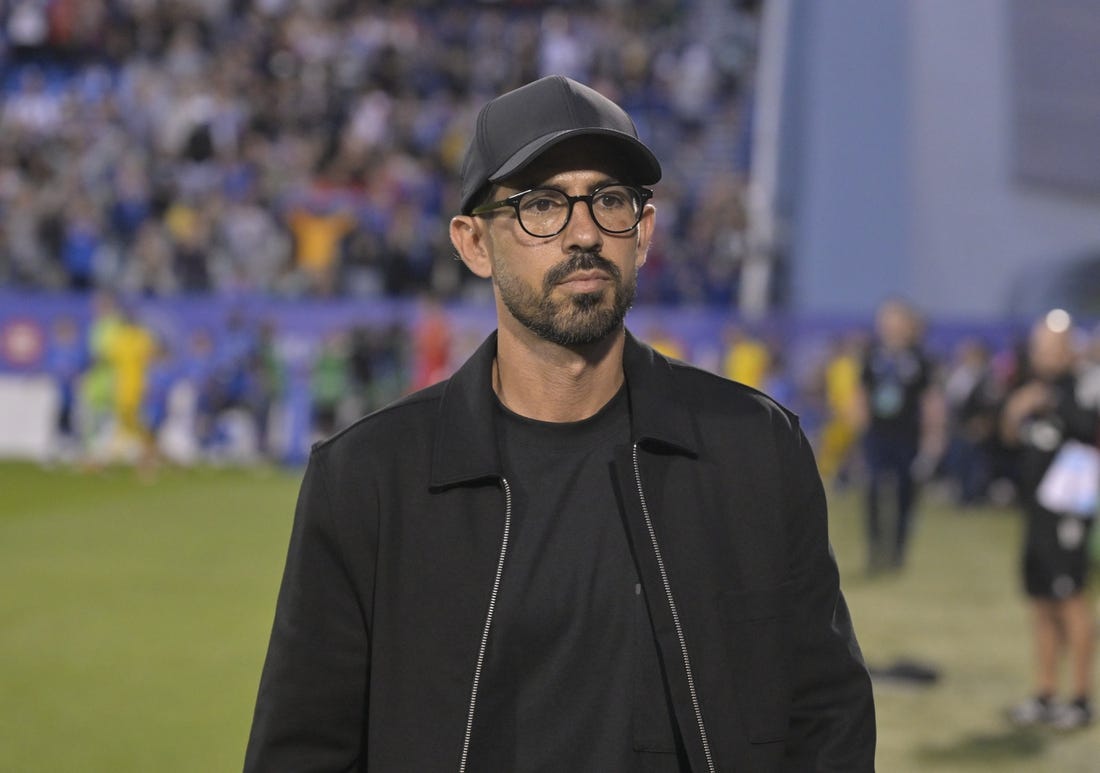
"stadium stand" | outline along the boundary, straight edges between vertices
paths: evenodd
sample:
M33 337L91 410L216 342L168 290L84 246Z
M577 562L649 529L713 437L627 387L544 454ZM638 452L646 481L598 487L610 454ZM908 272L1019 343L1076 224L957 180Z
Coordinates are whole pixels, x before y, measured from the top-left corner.
M755 54L756 14L722 2L665 0L638 7L610 0L571 4L410 2L388 3L190 0L145 3L138 0L19 0L5 4L1 53L4 74L0 118L0 287L82 291L98 288L145 296L254 292L283 296L411 296L428 290L443 298L463 297L467 282L451 257L444 224L455 208L454 175L476 106L486 98L552 71L567 74L606 90L638 117L640 130L666 163L662 191L665 237L642 289L642 300L728 304L734 296L740 224L738 200L746 168L747 107Z

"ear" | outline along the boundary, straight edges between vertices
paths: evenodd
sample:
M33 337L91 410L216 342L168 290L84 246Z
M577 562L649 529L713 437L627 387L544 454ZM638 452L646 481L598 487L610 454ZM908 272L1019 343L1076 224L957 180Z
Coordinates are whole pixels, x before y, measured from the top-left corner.
M451 219L449 231L451 242L459 256L472 273L482 278L489 278L492 274L492 266L489 252L488 235L483 222L472 216L459 215Z
M647 203L644 208L642 216L639 222L637 230L638 250L636 262L636 267L639 268L645 264L653 235L655 226L656 206Z

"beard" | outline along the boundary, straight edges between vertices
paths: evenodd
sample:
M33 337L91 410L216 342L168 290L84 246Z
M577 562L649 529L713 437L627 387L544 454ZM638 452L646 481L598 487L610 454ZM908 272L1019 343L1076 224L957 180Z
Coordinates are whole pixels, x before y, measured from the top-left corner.
M574 252L565 260L551 267L544 277L541 288L535 288L510 272L499 263L494 266L494 278L502 303L519 322L542 339L566 347L584 346L602 341L621 327L626 314L633 302L636 289L636 271L625 281L618 267L595 252ZM558 284L573 272L598 269L610 277L610 287L589 293L577 293L558 300L552 295Z

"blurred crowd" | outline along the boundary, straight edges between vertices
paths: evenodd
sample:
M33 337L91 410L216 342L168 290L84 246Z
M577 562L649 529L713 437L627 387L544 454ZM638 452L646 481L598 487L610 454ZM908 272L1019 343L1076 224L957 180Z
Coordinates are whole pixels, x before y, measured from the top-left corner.
M92 318L86 326L64 315L54 321L44 368L57 391L56 438L51 459L91 467L121 462L152 468L164 463L185 464L299 461L311 442L334 433L362 415L445 376L451 334L433 305L426 308L415 324L362 325L330 334L304 354L292 354L269 321L233 311L225 320L187 330L175 346L136 309L109 293L95 292Z
M174 416L172 399L186 383L192 430L178 435L175 448L216 449L243 433L263 456L281 430L270 411L296 393L308 394L309 433L326 435L363 411L446 374L453 354L441 314L333 335L308 358L308 390L295 390L270 326L241 317L220 332L196 330L170 346L110 298L164 298L184 295L462 299L487 292L453 258L444 227L455 208L457 168L478 105L494 95L553 71L593 84L627 108L662 161L666 176L659 185L660 231L639 282L639 303L707 304L727 309L735 302L744 242L744 190L760 2L707 0L662 0L638 5L612 0L579 3L304 0L0 0L0 289L95 293L99 307L89 332L62 318L52 333L50 369L63 389L62 431L85 447L110 424L132 438L161 437ZM963 505L1001 495L1011 484L1012 455L999 445L994 421L1004 395L1026 366L1019 351L968 338L953 352L924 352L916 474L948 480ZM833 341L815 368L792 368L785 345L742 327L715 332L717 355L701 363L794 405L812 427L824 475L839 483L868 476L867 361L879 331L869 327ZM694 352L652 330L649 338L672 354L698 360ZM912 345L921 348L920 324L912 326Z
M267 317L230 312L226 322L191 329L172 343L156 325L110 293L95 292L93 318L85 326L63 316L53 324L44 367L62 395L58 424L58 457L87 460L295 460L312 441L339 431L358 417L412 391L446 377L479 342L482 332L458 325L447 306L424 300L382 323L340 327L311 343L294 342ZM1007 395L1029 374L1025 340L1002 336L997 341L963 333L952 337L949 348L928 344L925 323L914 309L900 304L898 322L882 310L874 320L806 347L796 333L742 323L717 324L706 340L681 338L676 327L651 324L635 331L657 349L759 389L797 412L815 448L822 476L830 487L867 486L884 463L886 473L910 475L915 486L934 482L959 507L1012 502L1016 486L1015 453L1002 442L997 424ZM1078 364L1087 398L1100 405L1100 337L1078 332Z
M639 288L639 301L728 305L735 300L744 236L743 198L759 2L664 0L641 4L604 0L577 3L307 0L0 0L0 288L87 292L96 288L149 297L199 293L373 298L423 294L451 300L485 290L467 279L446 240L446 222L456 209L455 178L477 106L490 97L547 73L564 73L593 85L626 107L664 164L658 199L663 226Z
M1035 378L1028 348L1029 329L1004 326L982 332L961 330L933 336L929 322L917 308L897 298L884 301L870 321L824 338L802 331L802 337L816 339L809 348L797 333L778 334L766 326L730 326L724 330L719 358L701 361L691 351L652 329L647 337L657 348L757 388L797 412L814 447L823 481L832 488L859 487L870 499L898 496L902 475L907 476L916 490L928 484L962 511L987 504L1005 505L1015 500L1019 492L1018 449L1004 441L1001 424L1007 398L1021 385ZM1073 364L1080 404L1100 409L1100 329L1072 328ZM889 473L890 492L874 491L875 476ZM902 563L906 546L900 545L888 559L887 563ZM868 507L888 506L868 500Z
M894 298L881 304L870 327L837 340L817 371L815 396L822 420L814 434L822 477L833 487L858 485L863 499L868 574L903 570L907 560L919 501L930 492L962 514L977 506L1017 504L1028 512L1035 510L1039 481L1083 510L1028 520L1045 526L1066 521L1057 527L1059 550L1067 550L1071 534L1088 537L1082 526L1095 514L1095 500L1086 501L1095 484L1086 468L1074 467L1074 479L1060 469L1077 461L1055 461L1074 439L1094 448L1098 443L1095 428L1100 409L1100 328L1084 329L1063 310L1053 309L1040 321L998 341L970 333L955 337L949 346L931 347L927 322L916 308ZM1024 566L1064 566L1066 559L1034 558L1030 551ZM1020 409L1023 395L1039 398Z

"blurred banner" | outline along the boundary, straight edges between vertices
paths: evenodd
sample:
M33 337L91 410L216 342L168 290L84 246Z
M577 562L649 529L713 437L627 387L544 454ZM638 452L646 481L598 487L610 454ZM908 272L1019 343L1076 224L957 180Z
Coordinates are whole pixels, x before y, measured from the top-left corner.
M0 375L0 458L22 458L45 460L50 454L54 437L55 416L58 409L58 392L52 379L46 376L28 376Z

